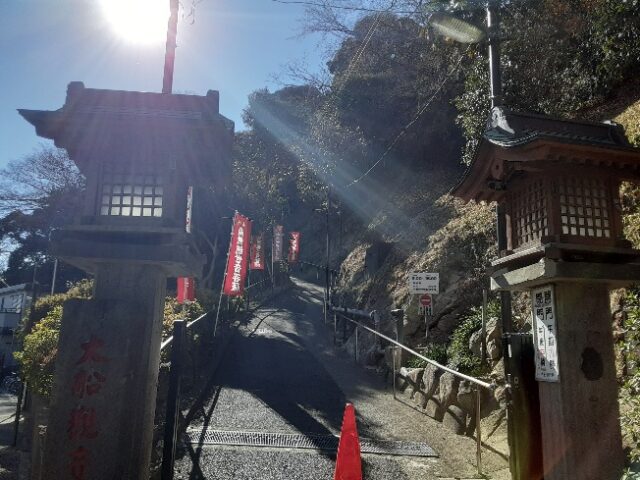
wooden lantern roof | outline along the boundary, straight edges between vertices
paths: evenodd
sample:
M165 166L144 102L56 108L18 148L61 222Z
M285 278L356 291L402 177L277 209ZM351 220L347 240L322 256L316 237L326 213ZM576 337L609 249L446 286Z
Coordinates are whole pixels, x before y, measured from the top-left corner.
M212 178L218 173L220 158L229 163L234 129L234 123L219 113L219 92L209 90L206 96L111 90L86 88L82 82L71 82L68 86L65 104L59 110L49 111L18 109L19 113L36 128L36 132L39 136L53 140L56 146L67 150L81 172L86 173L92 163L106 157L112 158L120 154L176 157L185 162L196 178Z
M575 175L593 173L612 175L623 179L640 180L640 149L632 147L627 140L622 127L612 122L596 123L570 121L541 115L514 112L502 107L494 107L475 155L461 180L451 191L452 195L467 201L498 201L505 195L511 180L527 172L553 175L561 171L568 171Z

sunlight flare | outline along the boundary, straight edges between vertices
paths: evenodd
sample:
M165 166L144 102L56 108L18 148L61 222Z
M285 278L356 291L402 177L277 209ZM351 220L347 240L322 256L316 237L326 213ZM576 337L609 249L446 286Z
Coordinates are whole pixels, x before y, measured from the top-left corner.
M116 33L125 40L132 43L145 44L162 43L166 38L167 24L170 12L168 0L100 0L101 6L107 19Z

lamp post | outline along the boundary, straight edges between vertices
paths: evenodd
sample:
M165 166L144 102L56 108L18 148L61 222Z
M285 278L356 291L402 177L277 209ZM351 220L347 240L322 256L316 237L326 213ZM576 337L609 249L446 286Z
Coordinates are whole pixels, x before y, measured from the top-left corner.
M488 45L490 101L492 109L502 105L502 83L500 63L500 26L498 9L489 1L486 8L486 30L462 20L440 12L432 15L429 21L436 32L462 43L477 43L487 40ZM537 428L521 429L516 428L516 423L529 422L538 417L535 415L527 415L527 409L512 404L512 392L508 390L507 408L509 412L508 418L509 442L511 452L510 459L510 468L514 478L523 480L535 472L540 464L537 441L529 441L536 435L530 432ZM503 352L511 351L508 344L509 334L513 333L511 291L499 291L500 307L500 317L503 334ZM498 252L507 251L507 227L505 206L501 203L496 206L496 227ZM509 386L517 375L513 361L505 356L505 376ZM530 435L530 438L522 442L517 440L516 435L522 436L524 431L525 436ZM537 395L534 395L535 401L530 397L526 397L528 402L537 403ZM525 411L523 415L517 414L521 410Z
M498 258L492 262L491 289L501 292L504 321L511 291L528 291L530 295L533 344L512 340L510 323L503 326L510 348L505 349L505 372L511 376L511 393L521 408L515 410L515 421L509 409L509 437L512 475L517 479L544 478L548 480L617 480L621 476L624 460L620 430L615 361L608 289L628 285L640 278L640 251L634 250L624 236L619 191L622 180L640 182L640 150L629 144L621 127L615 124L568 121L541 115L514 112L500 106L499 68L495 43L490 53L493 107L488 123L469 168L451 194L464 200L498 202ZM495 30L495 16L488 9L488 24Z

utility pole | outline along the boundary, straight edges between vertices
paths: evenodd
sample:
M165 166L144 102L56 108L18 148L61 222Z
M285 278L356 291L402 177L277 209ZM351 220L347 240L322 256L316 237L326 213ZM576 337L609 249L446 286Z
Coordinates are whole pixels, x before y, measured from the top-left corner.
M163 84L162 93L167 94L171 94L172 90L175 59L175 54L177 46L177 26L178 20L179 0L170 0L170 15L168 23L164 69Z

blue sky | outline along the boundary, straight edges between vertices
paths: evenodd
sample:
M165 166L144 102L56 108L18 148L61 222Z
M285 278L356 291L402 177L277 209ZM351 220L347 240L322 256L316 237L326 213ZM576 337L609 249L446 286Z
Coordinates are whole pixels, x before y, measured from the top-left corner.
M86 87L146 91L161 91L164 56L164 42L148 45L132 44L119 37L106 19L98 0L0 0L0 167L31 152L44 140L37 137L33 128L16 113L17 108L55 110L64 104L67 83L76 80L83 81ZM322 68L324 61L317 37L294 38L299 33L303 10L300 6L279 4L268 0L203 0L197 7L194 23L180 21L173 92L204 95L208 89L220 90L221 113L236 122L236 130L242 129L241 114L250 92L263 87L278 88L272 77L284 71L282 66L289 62L304 62L312 71ZM166 3L168 8L169 0L157 0Z

